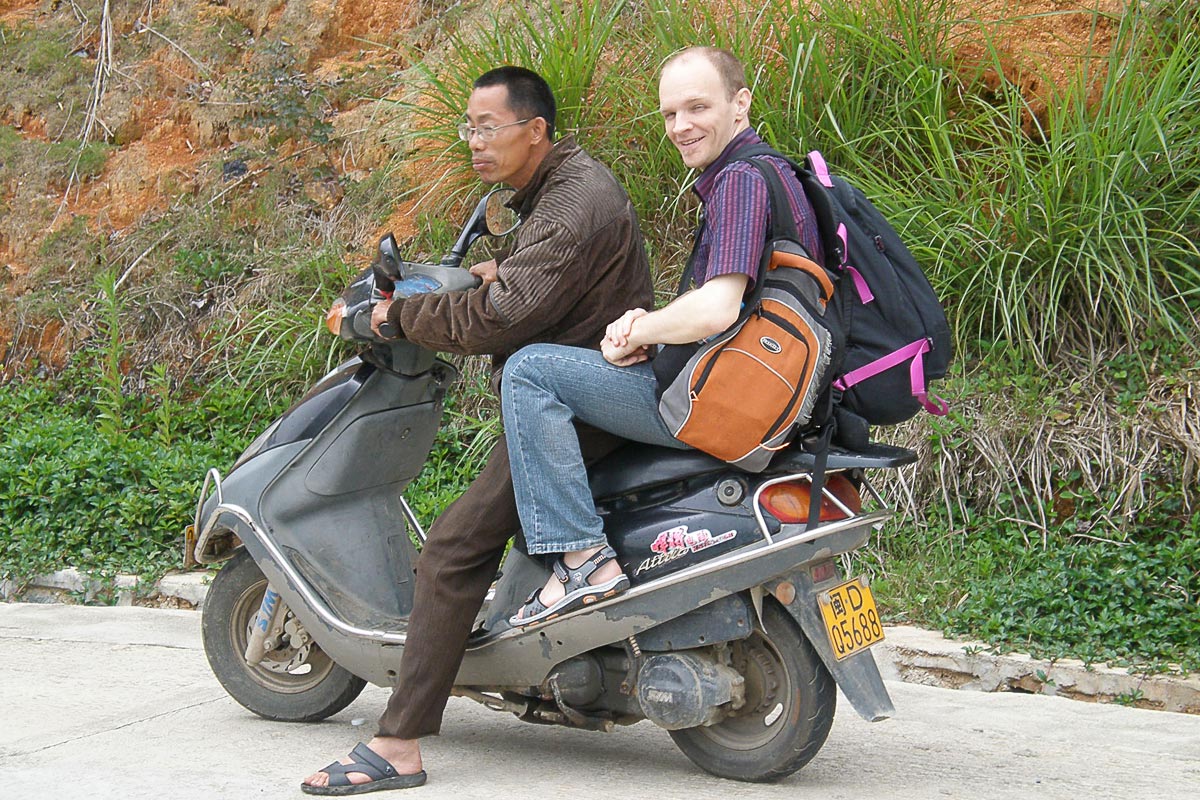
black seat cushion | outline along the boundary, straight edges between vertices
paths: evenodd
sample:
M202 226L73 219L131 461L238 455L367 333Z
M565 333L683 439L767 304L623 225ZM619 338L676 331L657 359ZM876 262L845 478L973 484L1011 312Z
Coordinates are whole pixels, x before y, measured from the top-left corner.
M704 474L731 469L725 462L693 449L675 449L630 441L589 468L589 480L593 498L604 498Z
M589 481L593 498L605 498L702 475L730 470L738 471L736 467L702 452L692 449L675 449L633 442L629 442L589 468ZM917 455L913 450L873 442L860 450L850 450L835 446L830 448L826 470L895 468L916 461ZM804 450L798 441L776 455L764 474L800 473L814 468L816 455Z

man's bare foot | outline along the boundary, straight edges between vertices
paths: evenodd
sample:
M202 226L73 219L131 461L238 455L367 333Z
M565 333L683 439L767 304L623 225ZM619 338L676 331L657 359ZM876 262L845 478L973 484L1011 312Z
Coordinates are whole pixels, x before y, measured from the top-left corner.
M369 749L390 763L399 775L409 775L419 773L423 770L419 741L388 737L376 736L367 743ZM329 785L330 776L327 772L319 771L307 777L303 783L315 787L324 787ZM347 777L353 785L367 783L370 779L368 775L358 772L348 772ZM354 761L348 756L339 760L340 764L350 764Z

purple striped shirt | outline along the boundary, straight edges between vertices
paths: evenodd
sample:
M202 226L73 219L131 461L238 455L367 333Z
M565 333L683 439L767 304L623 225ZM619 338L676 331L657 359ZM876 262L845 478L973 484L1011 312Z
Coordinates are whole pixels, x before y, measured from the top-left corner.
M748 129L735 136L714 162L702 172L693 187L704 206L705 221L693 266L697 287L712 277L728 274L747 274L752 287L757 275L769 225L770 203L768 187L761 174L747 162L729 163L731 155L738 149L763 142L753 129ZM780 173L802 243L818 262L823 261L814 212L787 161L774 157L760 157Z

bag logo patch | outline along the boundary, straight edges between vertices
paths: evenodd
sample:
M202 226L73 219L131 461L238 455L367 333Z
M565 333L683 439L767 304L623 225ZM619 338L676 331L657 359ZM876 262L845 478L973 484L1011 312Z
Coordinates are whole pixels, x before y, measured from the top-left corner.
M765 336L760 339L760 345L771 354L779 354L782 350L782 346L777 341L770 337Z

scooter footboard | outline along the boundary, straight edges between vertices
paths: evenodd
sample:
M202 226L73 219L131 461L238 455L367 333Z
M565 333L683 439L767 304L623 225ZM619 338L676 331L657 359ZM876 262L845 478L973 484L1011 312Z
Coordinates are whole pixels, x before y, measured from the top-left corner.
M818 593L811 576L806 570L798 570L791 574L765 584L780 603L797 622L842 691L859 715L871 722L880 721L893 715L895 710L870 649L864 650L841 660L837 659L821 616L817 599ZM791 585L789 589L781 590L785 583ZM789 597L791 602L782 602Z

